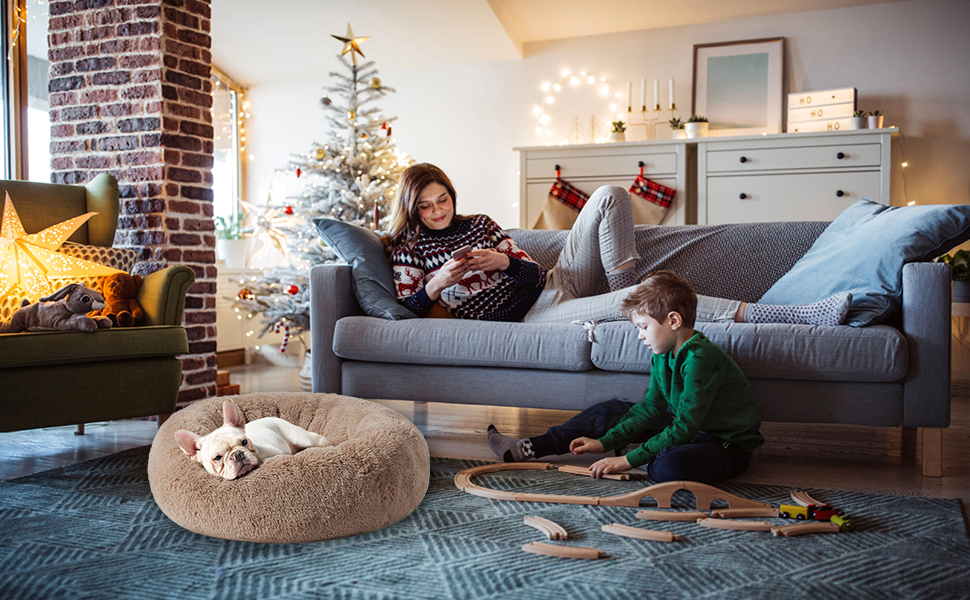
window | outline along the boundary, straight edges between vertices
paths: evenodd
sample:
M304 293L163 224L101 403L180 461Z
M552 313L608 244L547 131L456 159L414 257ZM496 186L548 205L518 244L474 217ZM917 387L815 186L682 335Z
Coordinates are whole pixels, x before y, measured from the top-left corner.
M26 6L27 11L25 18L27 61L27 126L26 130L27 152L27 174L30 181L51 183L51 157L50 153L51 125L49 113L50 107L48 96L49 72L50 64L48 60L48 33L49 17L46 0L28 0Z
M242 157L245 147L243 89L218 69L213 66L212 70L213 88L213 104L212 111L214 135L214 144L212 173L213 206L214 216L222 218L224 223L231 225L239 223L241 208L238 201L243 197L242 186Z
M28 179L41 182L50 182L50 130L48 91L48 0L2 0L2 35L4 66L0 71L2 90L0 94L0 114L4 115L3 124L3 176L8 179Z

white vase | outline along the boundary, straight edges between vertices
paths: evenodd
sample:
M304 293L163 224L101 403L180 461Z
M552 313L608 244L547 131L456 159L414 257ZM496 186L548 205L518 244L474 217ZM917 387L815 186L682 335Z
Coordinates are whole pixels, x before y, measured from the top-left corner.
M866 117L851 117L849 129L854 130L866 129L867 120Z
M686 136L686 131L683 129L677 129L673 131L673 134L672 139L679 140L686 139L687 135Z
M688 139L695 139L701 137L706 137L709 125L707 122L689 122L685 124L686 138Z
M883 124L884 116L873 116L871 115L867 117L869 129L877 129L882 128Z
M610 136L610 140L614 142L621 142L625 141L625 132L621 132L613 131Z
M313 392L312 377L312 369L311 352L307 350L299 375L301 390L307 392Z
M250 250L252 242L252 238L244 238L240 239L216 239L216 259L225 262L225 267L231 269L242 269L247 268L250 256Z

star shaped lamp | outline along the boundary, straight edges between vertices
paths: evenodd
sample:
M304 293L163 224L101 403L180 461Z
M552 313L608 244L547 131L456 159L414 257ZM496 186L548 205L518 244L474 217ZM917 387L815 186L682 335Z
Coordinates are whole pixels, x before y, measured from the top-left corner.
M348 23L346 38L332 34L333 37L345 43L341 53L341 57L350 51L353 64L355 66L357 65L356 60L356 54L360 54L364 59L365 57L360 49L359 44L369 39L369 36L361 37L354 37L354 35L350 23Z
M67 277L79 277L117 273L122 271L56 252L63 242L76 230L96 213L91 212L60 223L35 234L27 234L10 198L7 193L0 223L0 299L19 288L33 303L54 291L50 280Z

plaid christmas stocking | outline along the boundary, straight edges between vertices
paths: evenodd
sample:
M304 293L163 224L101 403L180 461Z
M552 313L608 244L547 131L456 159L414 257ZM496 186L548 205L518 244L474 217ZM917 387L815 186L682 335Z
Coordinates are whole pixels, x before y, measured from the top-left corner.
M662 222L668 209L672 203L676 194L676 190L660 184L646 178L641 173L636 179L629 190L634 214L634 220L636 224L643 224L656 225Z
M571 228L581 210L588 199L588 195L561 178L557 178L550 191L541 213L531 228L536 229L547 229L566 230Z

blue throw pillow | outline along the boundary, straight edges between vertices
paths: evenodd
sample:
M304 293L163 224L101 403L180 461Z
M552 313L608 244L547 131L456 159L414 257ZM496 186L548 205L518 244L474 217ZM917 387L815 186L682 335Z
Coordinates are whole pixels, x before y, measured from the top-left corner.
M313 222L322 237L328 245L343 261L352 266L354 291L359 304L367 315L393 320L416 318L415 314L397 302L392 267L384 249L384 245L378 235L368 229L350 223L328 218L314 218Z
M859 327L883 322L901 305L902 268L905 263L929 261L970 239L970 205L938 205L890 207L863 198L848 208L831 223L794 267L771 287L758 302L770 304L801 304L814 302L840 292L850 292L853 297L847 320L848 325Z

